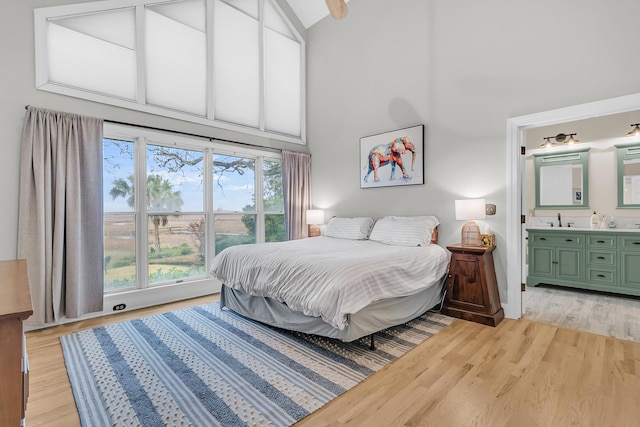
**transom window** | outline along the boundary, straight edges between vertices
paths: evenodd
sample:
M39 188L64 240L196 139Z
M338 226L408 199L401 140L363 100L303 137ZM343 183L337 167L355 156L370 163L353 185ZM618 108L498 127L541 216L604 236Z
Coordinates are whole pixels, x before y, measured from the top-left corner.
M36 9L36 86L40 89L152 113L292 142L304 143L305 43L274 0L106 0L101 1Z
M114 292L209 279L207 267L217 252L231 245L286 240L280 154L256 149L231 147L221 142L202 141L198 139L105 123L103 174L105 277L105 292Z

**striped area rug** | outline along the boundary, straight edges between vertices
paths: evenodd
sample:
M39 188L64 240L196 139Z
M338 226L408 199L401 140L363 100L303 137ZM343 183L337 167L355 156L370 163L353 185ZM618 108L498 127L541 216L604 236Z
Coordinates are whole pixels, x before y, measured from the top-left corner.
M60 337L66 365L82 426L277 426L289 426L314 411L431 336L451 322L451 318L435 313L428 313L407 324L388 329L376 335L376 351L369 350L367 338L349 343L275 329L242 317L229 310L220 310L219 302L208 304L75 333Z

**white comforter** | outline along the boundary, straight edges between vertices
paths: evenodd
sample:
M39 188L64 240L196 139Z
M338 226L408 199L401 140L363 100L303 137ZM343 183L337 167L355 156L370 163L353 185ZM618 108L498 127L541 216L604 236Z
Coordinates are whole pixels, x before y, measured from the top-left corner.
M356 312L373 302L388 298L413 295L439 282L447 271L450 255L441 247L434 244L424 247L393 246L366 240L348 240L322 236L318 237L284 242L233 246L224 250L215 257L210 272L227 286L254 295L270 297L285 303L292 309L313 317L321 317L324 321L341 330L348 324L348 315Z

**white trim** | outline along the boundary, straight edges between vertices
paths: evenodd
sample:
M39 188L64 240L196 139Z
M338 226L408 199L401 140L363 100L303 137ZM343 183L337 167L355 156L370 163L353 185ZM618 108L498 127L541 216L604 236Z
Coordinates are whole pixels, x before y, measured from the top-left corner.
M262 130L266 130L265 100L266 99L265 92L266 88L265 69L265 39L264 35L265 31L265 0L259 0L258 5L259 27L258 31L259 47L259 82L258 86L259 98L259 128Z
M146 245L137 244L137 241L148 242L148 217L146 213L146 197L139 197L145 192L141 193L138 190L146 187L146 150L147 138L144 136L135 136L134 151L134 193L136 196L134 199L135 205L134 212L136 223L135 235L136 271L136 281L141 291L145 289L149 286L148 275L148 255Z
M631 111L640 109L640 93L593 102L507 119L507 216L506 244L507 266L507 298L509 305L503 305L506 317L516 319L521 317L523 310L521 287L522 273L522 237L520 219L522 212L523 174L520 158L520 147L525 146L525 130L531 128Z
M37 87L37 89L101 103L144 112L185 121L206 125L260 137L275 139L281 141L304 145L306 144L304 138L298 138L277 133L257 129L215 120L167 109L146 104L138 104L134 102L109 96L68 87L53 83L45 83Z
M144 105L146 102L146 84L145 77L147 73L146 66L146 48L144 35L146 27L146 16L143 5L136 6L135 15L136 27L135 29L136 33L135 38L136 36L136 65L137 69L136 76L136 105Z
M114 313L113 306L119 304L126 304L126 311L168 303L202 296L215 293L219 293L221 288L221 283L215 279L208 279L199 281L161 286L155 286L144 289L139 289L126 292L107 294L104 297L104 310L97 315L105 315Z
M105 316L163 304L215 294L220 292L221 283L215 279L187 283L175 284L125 292L110 294L105 294L103 301L104 305L103 311L84 315L79 318L64 318L54 323L50 323L40 326L25 326L25 331L33 330L85 320L93 318ZM113 307L119 304L126 304L126 309L117 311L113 311Z
M207 29L206 34L207 64L206 66L208 70L214 70L214 63L213 59L215 55L214 48L214 39L213 32L208 29L213 28L214 16L214 0L206 0L205 6L206 16L206 27ZM206 102L207 108L207 119L211 121L215 121L215 97L214 74L215 73L211 72L207 74L206 78L207 98Z

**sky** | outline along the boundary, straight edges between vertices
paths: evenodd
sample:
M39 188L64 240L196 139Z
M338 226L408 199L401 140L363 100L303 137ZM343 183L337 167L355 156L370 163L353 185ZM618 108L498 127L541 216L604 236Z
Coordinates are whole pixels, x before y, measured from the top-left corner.
M114 181L120 178L127 180L130 175L134 173L133 143L121 141L117 144L105 138L104 151L103 192L105 212L131 212L132 210L127 204L126 198L119 197L114 200L110 194ZM161 175L171 183L174 190L179 190L184 203L181 208L181 212L203 212L203 186L201 172L202 165L200 161L197 165L183 167L181 171L173 173L162 171L151 155L147 155L147 173L157 173ZM241 211L248 204L252 203L255 185L254 173L251 169L243 175L228 172L221 176L214 176L214 184L218 183L221 185L214 185L214 210ZM169 149L183 154L190 150L174 149ZM193 157L201 157L200 152L192 151ZM156 147L149 144L147 152Z

